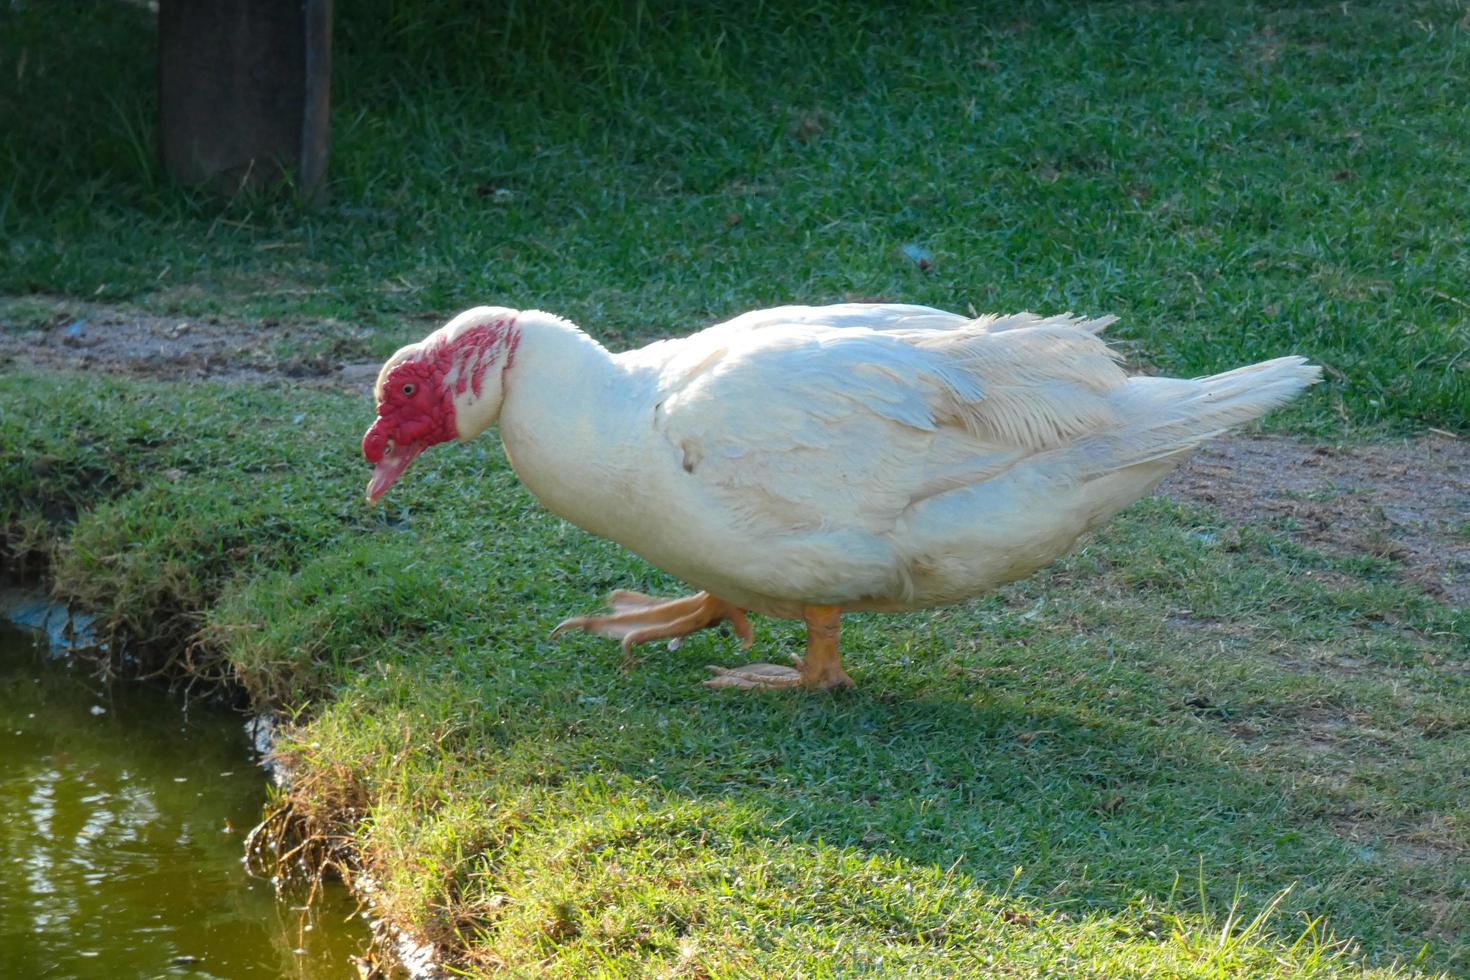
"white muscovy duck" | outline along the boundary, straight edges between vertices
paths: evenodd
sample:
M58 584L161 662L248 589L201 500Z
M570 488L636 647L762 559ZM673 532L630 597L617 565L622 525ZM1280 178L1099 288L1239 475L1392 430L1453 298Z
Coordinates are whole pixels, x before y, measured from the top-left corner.
M569 618L552 635L572 627L634 643L680 637L728 619L745 647L752 641L746 611L806 621L806 654L792 667L764 664L715 669L712 687L850 686L837 649L841 612L914 610L965 600L1040 569L1067 552L1077 538L1146 493L1205 439L1264 414L1318 380L1321 370L1292 355L1195 380L1127 376L1097 333L1113 320L1022 314L973 318L913 305L847 304L755 311L682 338L614 355L572 323L545 312L473 308L387 360L376 384L377 419L363 438L363 454L375 467L366 495L376 501L427 445L476 436L498 420L507 458L524 484L552 512L704 590L681 600L615 591L610 614Z

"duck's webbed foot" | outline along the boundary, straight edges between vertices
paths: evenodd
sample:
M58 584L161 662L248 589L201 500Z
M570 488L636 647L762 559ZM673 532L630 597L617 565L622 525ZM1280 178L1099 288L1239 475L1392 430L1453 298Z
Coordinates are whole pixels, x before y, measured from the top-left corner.
M752 644L753 634L743 609L706 592L678 599L669 599L618 589L608 596L609 614L598 616L579 616L563 620L549 635L554 637L569 629L576 629L620 640L625 654L635 645L659 639L680 639L696 631L729 620L744 649Z
M759 663L733 668L710 666L716 675L704 682L705 686L716 688L767 689L787 688L800 686L824 689L853 686L853 682L841 666L838 644L840 608L836 606L806 606L802 611L807 627L806 657L792 657L796 667Z

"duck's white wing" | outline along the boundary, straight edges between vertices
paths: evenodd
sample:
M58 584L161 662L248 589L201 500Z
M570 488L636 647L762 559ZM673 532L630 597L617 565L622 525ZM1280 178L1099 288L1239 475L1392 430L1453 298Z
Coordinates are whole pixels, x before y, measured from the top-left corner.
M803 531L824 528L885 532L918 500L1001 473L1020 459L1116 423L1108 392L1127 381L1111 352L1092 332L1102 324L1063 317L965 318L921 307L788 308L748 314L695 336L665 364L654 422L689 474L720 508L754 529Z

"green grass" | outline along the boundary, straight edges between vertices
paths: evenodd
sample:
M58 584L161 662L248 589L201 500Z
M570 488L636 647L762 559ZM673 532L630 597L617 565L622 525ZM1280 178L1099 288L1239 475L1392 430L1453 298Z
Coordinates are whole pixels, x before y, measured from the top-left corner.
M720 693L699 687L705 664L740 662L734 641L711 633L624 664L616 644L581 635L550 643L549 626L616 586L678 591L680 584L534 507L490 438L426 456L382 508L366 508L354 446L370 407L345 396L11 372L0 377L0 526L14 542L58 540L51 571L62 595L91 605L157 655L185 636L195 670L232 674L259 700L275 701L298 717L283 747L297 765L296 807L321 829L350 835L357 860L379 883L389 917L452 949L458 969L570 977L656 975L1387 976L1470 969L1470 620L1410 586L1393 560L1320 553L1278 529L1229 527L1212 511L1152 499L1128 511L1055 568L983 600L926 615L846 617L843 642L858 691L833 695ZM759 620L758 653L777 661L801 643L796 624Z
M880 4L830 1L807 4L430 4L372 0L338 12L330 205L310 214L258 195L223 203L166 186L151 152L153 28L139 4L11 5L1 12L0 167L0 294L44 293L127 302L152 310L330 317L383 329L424 311L443 315L482 301L556 309L616 343L681 331L759 305L873 295L963 309L1119 312L1115 334L1139 364L1192 376L1294 351L1326 365L1330 382L1277 423L1323 430L1362 426L1470 428L1470 249L1465 234L1470 28L1461 2ZM905 244L925 248L935 260L927 273L900 254Z

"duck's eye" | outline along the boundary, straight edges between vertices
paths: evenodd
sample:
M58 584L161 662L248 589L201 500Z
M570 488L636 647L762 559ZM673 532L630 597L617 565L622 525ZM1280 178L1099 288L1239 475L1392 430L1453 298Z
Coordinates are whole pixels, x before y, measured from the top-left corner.
M401 389L402 393L406 396L411 396L414 392L416 386L412 383L405 383Z

